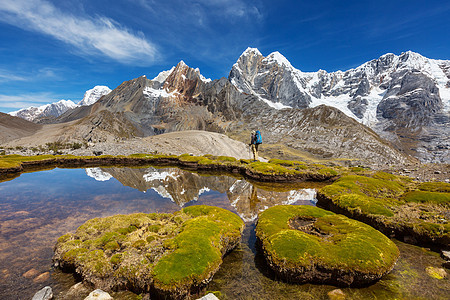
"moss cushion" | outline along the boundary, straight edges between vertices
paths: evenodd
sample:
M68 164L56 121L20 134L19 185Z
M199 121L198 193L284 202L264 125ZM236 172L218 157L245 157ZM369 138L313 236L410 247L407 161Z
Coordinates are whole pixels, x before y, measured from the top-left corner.
M342 177L332 184L321 189L317 194L318 205L338 213L342 213L352 218L360 220L386 233L395 234L396 238L416 244L432 244L447 247L450 242L450 224L449 220L450 196L450 183L434 182L421 183L413 182L411 179L381 172L368 176L349 175Z
M244 224L238 216L224 209L201 205L188 207L173 214L146 214L142 213L93 219L80 226L74 234L69 233L59 238L55 248L54 263L64 269L74 271L99 288L108 290L115 289L128 289L138 292L154 292L165 297L182 297L207 283L222 263L222 257L239 243Z
M260 214L256 230L256 234L260 242L265 256L270 267L283 279L293 282L309 282L334 284L344 286L355 286L365 284L378 279L392 270L399 255L399 250L391 240L378 231L367 225L340 215L316 207L306 206L279 205L268 209Z

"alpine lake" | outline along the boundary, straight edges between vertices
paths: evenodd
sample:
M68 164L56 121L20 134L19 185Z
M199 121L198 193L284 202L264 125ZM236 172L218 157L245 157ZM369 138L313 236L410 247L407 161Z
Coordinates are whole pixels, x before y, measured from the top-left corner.
M45 286L51 286L56 300L60 298L81 279L52 267L53 248L58 238L68 232L73 232L86 221L93 218L140 212L149 213L156 212L171 213L187 206L204 204L224 208L240 216L246 224L240 245L225 257L220 269L200 296L210 291L216 292L220 299L450 299L450 280L433 278L425 272L428 267L442 268L443 259L436 252L394 240L400 251L400 257L393 271L374 284L360 288L340 288L344 295L333 296L334 285L292 284L278 280L266 265L256 246L255 225L259 212L278 204L303 205L315 205L316 190L323 187L324 183L282 184L258 183L227 175L191 172L176 168L160 168L152 167L136 168L114 167L97 167L84 169L54 169L20 174L17 178L0 181L0 299L31 299L35 293ZM140 296L128 291L109 292L116 299L140 299Z

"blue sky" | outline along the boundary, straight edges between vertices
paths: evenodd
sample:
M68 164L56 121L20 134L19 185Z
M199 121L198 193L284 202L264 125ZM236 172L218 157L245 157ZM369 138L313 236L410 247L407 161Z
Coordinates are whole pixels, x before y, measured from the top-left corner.
M393 1L342 1L317 0L313 1L219 0L125 0L119 1L97 0L60 1L42 0L0 0L0 112L8 112L33 105L40 105L64 99L81 100L85 91L97 85L106 85L113 89L124 81L143 75L152 78L161 71L169 69L183 59L190 67L199 68L205 77L215 79L227 76L232 66L247 47L257 47L265 56L274 51L279 51L297 68L303 71L316 71L321 68L328 71L347 70L389 52L397 54L411 50L430 58L450 60L450 1Z

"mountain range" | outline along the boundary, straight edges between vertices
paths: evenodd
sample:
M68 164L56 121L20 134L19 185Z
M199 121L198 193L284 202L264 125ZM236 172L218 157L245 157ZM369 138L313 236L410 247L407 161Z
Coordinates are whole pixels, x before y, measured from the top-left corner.
M10 115L20 117L24 119L38 123L42 123L45 118L54 118L58 117L65 112L70 109L77 108L75 107L90 105L94 103L102 96L107 94L112 90L105 86L95 86L95 87L86 91L84 95L83 99L76 104L71 100L61 100L57 102L52 103L43 105L38 107L31 107L25 108L9 113Z
M64 127L58 138L64 140L83 140L93 142L114 141L174 131L197 129L224 133L246 143L251 129L259 129L263 134L266 149L273 149L279 155L306 154L321 158L352 159L370 164L387 165L414 161L414 156L425 162L450 162L449 152L450 86L450 61L429 59L410 51L400 55L386 54L351 70L329 73L322 70L315 72L303 72L293 67L289 61L277 51L265 57L255 48L247 48L232 67L228 77L215 80L206 79L198 69L191 68L182 61L170 70L162 72L152 80L144 76L125 82L92 104L72 108L49 121Z

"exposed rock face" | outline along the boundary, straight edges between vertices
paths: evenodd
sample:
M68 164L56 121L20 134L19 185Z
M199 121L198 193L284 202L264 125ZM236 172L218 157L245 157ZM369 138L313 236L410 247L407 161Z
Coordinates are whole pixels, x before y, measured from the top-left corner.
M276 51L264 58L257 49L248 48L241 56L231 70L229 80L241 91L258 97L273 107L282 108L288 106L292 108L315 107L322 104L338 108L348 116L374 129L376 132L410 153L418 156L425 161L450 162L449 150L450 146L448 127L450 123L450 61L441 61L428 59L416 53L406 52L398 56L389 53L346 72L339 71L331 73L320 70L318 72L306 73L292 67L288 61Z
M53 298L53 292L51 287L47 286L38 291L33 297L32 300L49 300Z
M279 52L275 52L264 58L260 52L256 49L248 48L233 66L229 76L230 81L241 91L244 93L256 95L262 99L271 106L275 108L291 107L294 108L307 108L311 101L310 96L302 89L306 86L306 82L301 73L292 66Z

